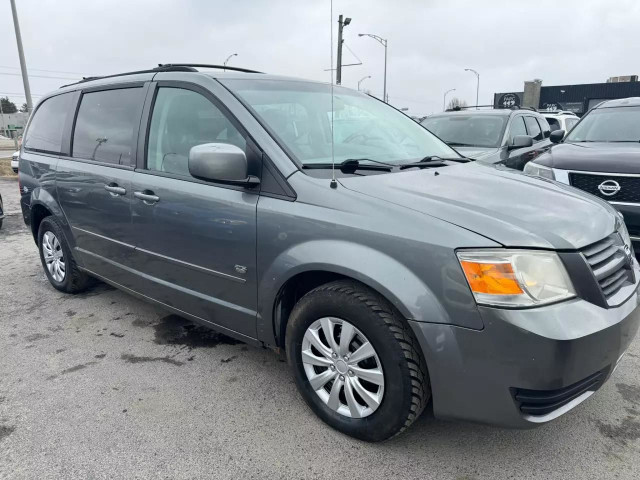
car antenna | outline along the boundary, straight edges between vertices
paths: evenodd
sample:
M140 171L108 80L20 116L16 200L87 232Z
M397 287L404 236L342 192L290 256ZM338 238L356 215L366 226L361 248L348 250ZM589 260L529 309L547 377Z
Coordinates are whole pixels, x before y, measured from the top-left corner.
M330 12L331 17L330 26L330 53L331 62L330 64L331 68L329 69L331 80L330 86L331 92L331 148L332 170L332 178L330 184L330 188L336 189L338 184L337 183L335 175L335 166L334 143L334 94L333 71L332 69L333 65L333 0L330 0Z

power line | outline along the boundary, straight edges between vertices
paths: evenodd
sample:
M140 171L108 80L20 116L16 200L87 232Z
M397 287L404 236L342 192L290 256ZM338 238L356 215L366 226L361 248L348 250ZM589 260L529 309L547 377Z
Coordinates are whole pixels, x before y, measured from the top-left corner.
M58 76L36 75L29 75L29 77L45 78L52 79L58 79L75 80L79 80L79 78L77 77L62 77ZM21 76L21 73L1 72L0 71L0 75L17 76Z
M86 76L88 75L78 72L63 71L51 70L32 68L30 68L30 70L43 72L54 73L73 74L75 75ZM0 65L0 68L3 68L15 70L19 70L19 68L10 66Z

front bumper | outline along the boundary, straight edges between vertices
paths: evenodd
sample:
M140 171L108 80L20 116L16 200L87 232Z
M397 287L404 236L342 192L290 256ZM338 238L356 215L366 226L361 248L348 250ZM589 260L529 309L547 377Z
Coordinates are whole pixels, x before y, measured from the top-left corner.
M516 428L528 428L553 419L579 404L608 379L636 334L640 321L640 296L637 289L620 307L605 309L579 299L529 310L513 310L479 307L485 326L484 330L474 330L450 325L410 322L424 352L430 376L435 417L460 419ZM540 415L535 415L519 400L523 393L531 395L540 392L543 397L566 396L570 401L551 411L547 409ZM601 373L596 381L590 381L596 373ZM589 390L581 391L577 387L586 385Z

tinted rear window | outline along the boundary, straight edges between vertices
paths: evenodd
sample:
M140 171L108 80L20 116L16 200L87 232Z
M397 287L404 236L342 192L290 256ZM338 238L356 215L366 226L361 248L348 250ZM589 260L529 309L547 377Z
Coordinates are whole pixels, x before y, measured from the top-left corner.
M62 140L65 124L68 117L73 96L72 92L55 96L45 100L36 110L29 126L24 143L25 149L40 152L58 154L62 152Z
M73 156L80 158L121 165L130 165L135 147L134 133L139 122L139 108L142 97L143 88L125 88L86 93L82 97L73 135Z

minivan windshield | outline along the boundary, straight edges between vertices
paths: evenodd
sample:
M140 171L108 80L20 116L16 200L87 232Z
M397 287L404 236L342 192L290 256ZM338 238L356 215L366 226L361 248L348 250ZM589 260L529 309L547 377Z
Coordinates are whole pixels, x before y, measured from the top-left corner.
M382 102L359 92L338 86L334 87L333 110L330 85L303 81L260 79L220 79L252 112L264 125L293 159L304 165L331 164L331 118L333 113L333 130L335 162L340 163L349 160L374 163L382 162L397 165L432 157L461 159L460 155L416 122Z
M428 117L421 122L424 127L452 146L466 146L494 148L500 146L503 135L507 117L502 115L490 115L472 114L468 115L458 114L451 114Z
M570 132L566 138L565 142L575 143L580 142L640 142L640 107L613 107L595 109L588 113Z

